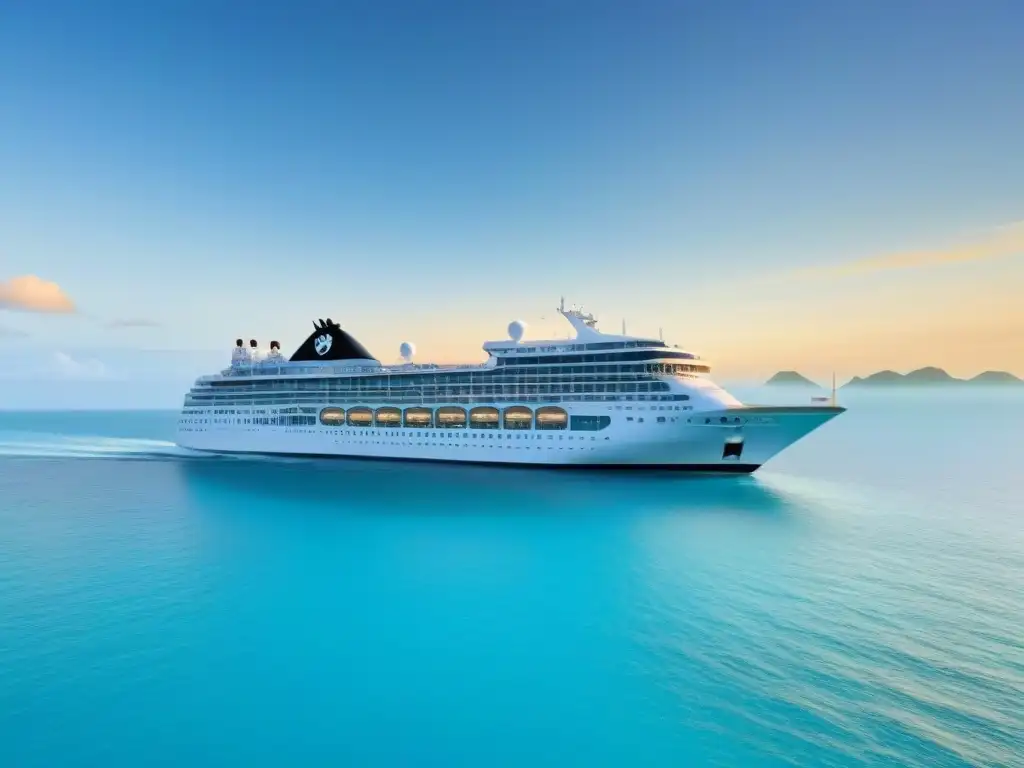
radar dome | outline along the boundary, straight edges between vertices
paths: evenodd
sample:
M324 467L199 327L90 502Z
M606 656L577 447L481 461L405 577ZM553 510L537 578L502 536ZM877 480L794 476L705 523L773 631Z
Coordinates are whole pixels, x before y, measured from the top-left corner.
M415 355L416 349L414 344L410 342L403 342L400 346L400 356L407 361L411 361L412 357Z
M511 339L516 342L521 341L525 334L526 329L526 325L523 321L515 320L508 325L508 333Z

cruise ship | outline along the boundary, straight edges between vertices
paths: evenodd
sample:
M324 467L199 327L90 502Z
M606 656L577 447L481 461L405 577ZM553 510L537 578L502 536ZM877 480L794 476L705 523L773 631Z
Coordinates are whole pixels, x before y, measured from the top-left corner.
M198 378L186 397L178 422L177 442L181 447L204 452L430 461L550 467L655 469L721 473L749 473L845 410L835 404L796 406L745 405L712 381L710 364L697 355L655 339L599 332L594 316L575 306L567 309L563 300L557 311L573 327L573 339L527 340L525 323L510 322L507 339L483 343L488 358L479 365L443 365L414 363L414 345L402 343L399 364L384 365L332 319L314 321L314 331L288 360L275 340L264 354L256 340L237 340L228 369Z

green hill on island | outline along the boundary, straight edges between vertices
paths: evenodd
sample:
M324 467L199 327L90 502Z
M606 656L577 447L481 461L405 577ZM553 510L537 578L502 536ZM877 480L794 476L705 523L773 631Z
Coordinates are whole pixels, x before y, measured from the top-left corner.
M1019 385L1024 384L1024 380L1004 371L986 371L968 380L968 383L974 384L995 385Z
M766 383L766 385L775 386L795 386L821 388L818 384L805 377L801 374L795 371L780 371L771 377Z
M1007 372L999 371L988 371L968 380L953 377L944 370L936 367L926 367L903 374L889 370L880 371L865 377L853 377L844 387L866 388L873 387L908 386L958 386L962 385L985 386L1024 385L1024 381Z

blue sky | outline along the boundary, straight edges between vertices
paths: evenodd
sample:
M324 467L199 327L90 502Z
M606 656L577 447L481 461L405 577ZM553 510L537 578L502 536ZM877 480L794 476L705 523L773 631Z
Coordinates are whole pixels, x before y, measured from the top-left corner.
M851 374L934 363L966 375L984 367L1024 371L1024 356L1011 340L1024 326L1018 293L1024 281L1020 246L987 247L1000 228L1024 220L1024 7L1014 2L868 2L412 3L95 2L8 3L0 13L0 283L28 275L56 283L75 306L73 314L0 309L0 330L26 378L110 369L129 379L154 369L148 350L171 350L186 382L240 335L300 344L313 317L337 318L385 362L405 338L415 341L422 359L476 359L483 339L501 337L508 320L522 316L537 336L561 331L550 311L561 294L587 305L613 330L625 315L631 331L664 334L718 361L724 377L758 377L783 367ZM86 366L78 370L53 361L57 352Z

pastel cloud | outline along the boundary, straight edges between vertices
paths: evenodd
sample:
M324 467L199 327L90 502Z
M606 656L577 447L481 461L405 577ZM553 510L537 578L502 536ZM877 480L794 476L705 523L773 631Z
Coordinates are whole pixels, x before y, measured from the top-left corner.
M0 282L0 308L16 311L61 314L75 313L76 309L74 304L57 283L44 280L34 275L25 275Z
M985 261L1024 253L1024 222L1017 222L995 228L984 238L944 249L898 252L835 265L830 265L803 270L799 273L807 276L838 277L857 276L889 270L910 269Z

